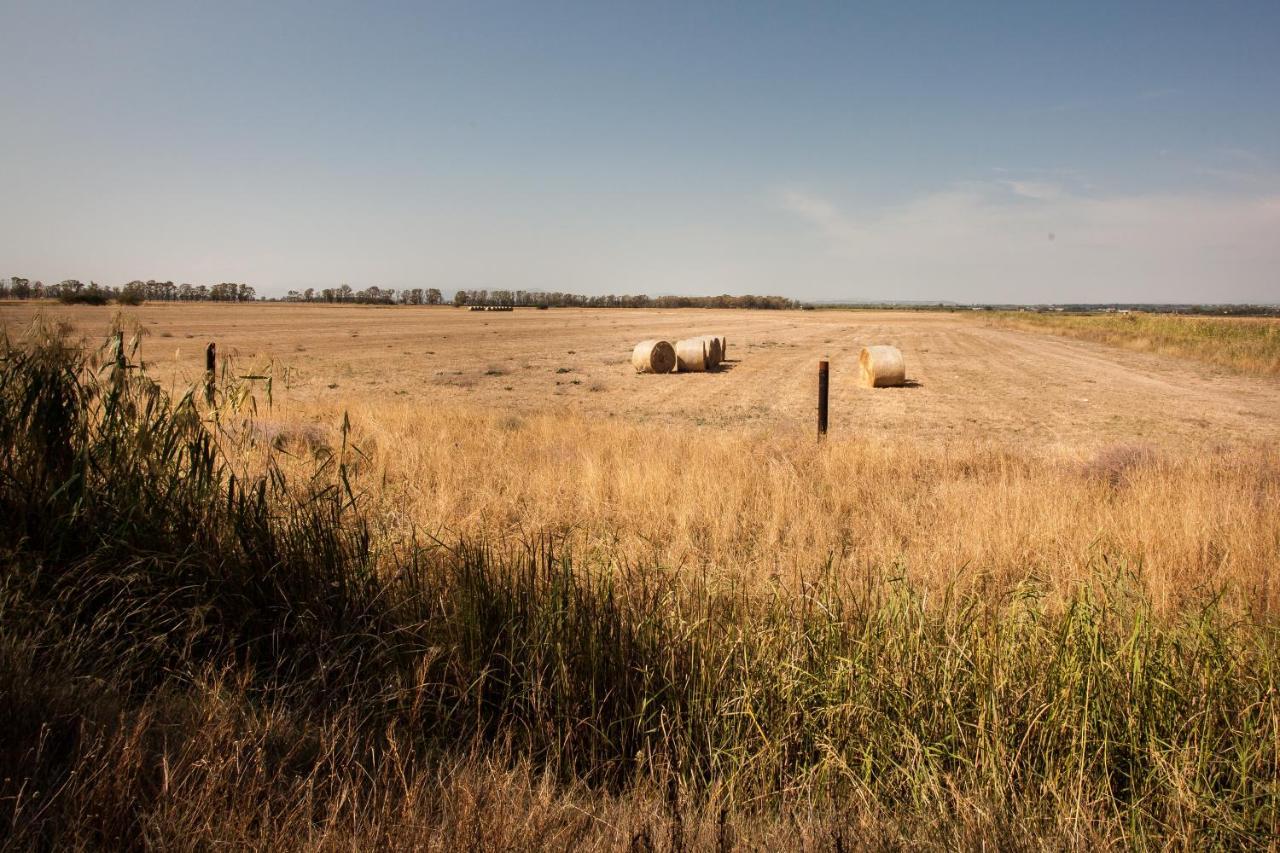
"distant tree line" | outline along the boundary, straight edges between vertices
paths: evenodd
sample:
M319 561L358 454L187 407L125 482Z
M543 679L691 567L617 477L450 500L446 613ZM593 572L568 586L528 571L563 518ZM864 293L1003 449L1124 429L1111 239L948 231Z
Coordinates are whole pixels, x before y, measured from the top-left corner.
M514 290L459 289L452 297L453 306L508 306L512 307L671 308L697 307L773 309L798 308L798 301L776 296L737 296L725 295L708 297L623 295L586 296L572 293ZM290 290L284 301L297 302L370 304L441 305L446 301L438 288L390 289L373 286L358 291L344 284L335 288Z
M1134 312L1190 315L1265 316L1280 316L1280 307L1273 305L1235 304L1171 304L1149 303L1111 303L1109 304L1060 304L1031 306L1025 309L1042 313L1052 312L1093 314L1098 313L1123 313ZM1016 307L1004 310L1021 310Z
M246 284L227 282L211 285L176 284L172 281L136 280L117 287L67 280L51 286L17 276L0 280L0 299L57 299L66 303L105 304L110 301L135 305L144 302L192 302L196 301L239 302L259 301L254 288ZM627 295L588 296L570 293L514 290L461 289L454 294L452 304L456 306L569 307L611 308L690 308L791 309L801 307L798 301L779 296L725 295L704 297ZM334 288L290 290L282 301L291 302L396 305L440 305L446 303L441 290L434 288L408 288L400 290L375 286L357 290L346 283Z
M50 285L16 276L0 280L0 299L55 299L68 304L103 304L114 301L124 304L140 304L147 301L184 302L197 301L248 302L257 299L254 287L242 283L225 282L213 285L176 284L172 281L134 280L118 287L104 286L92 281L87 284L71 279Z
M283 301L292 302L306 302L372 304L391 305L395 304L416 305L438 305L444 302L441 290L434 288L418 288L398 290L373 286L360 290L354 290L349 284L343 284L336 288L290 290Z
M691 307L712 308L786 309L799 307L798 301L779 296L727 295L701 297L689 296L604 295L592 296L558 292L494 290L458 290L453 297L454 306L479 305L507 305L515 307L579 307L602 308L687 308Z
M705 307L775 309L800 307L797 301L777 296L733 296L727 295L707 297L623 295L587 296L570 293L514 290L459 289L453 296L452 305L460 306L560 307L591 307L660 308ZM440 305L446 301L438 288L390 289L373 286L358 291L344 284L336 288L290 290L284 301L297 302L375 304Z

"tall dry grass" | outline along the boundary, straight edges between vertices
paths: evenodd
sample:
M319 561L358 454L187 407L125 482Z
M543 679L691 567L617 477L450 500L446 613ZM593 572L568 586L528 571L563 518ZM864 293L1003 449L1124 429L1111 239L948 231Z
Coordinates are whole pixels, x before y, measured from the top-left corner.
M994 316L995 322L1008 326L1045 331L1139 351L1193 359L1242 373L1263 376L1280 376L1280 320L1267 318L1221 318L1139 313L1088 315L1057 313L1008 312Z
M1264 616L1280 606L1280 456L1274 448L1205 449L1193 455L1125 445L1075 458L1018 453L994 446L915 447L910 443L834 439L818 444L809 434L756 431L656 431L652 425L554 415L506 415L456 408L370 401L349 413L354 479L395 532L517 540L550 530L569 537L577 553L611 564L653 563L697 573L707 569L753 584L799 581L822 566L850 580L903 577L922 588L1003 591L1028 582L1063 598L1102 569L1132 572L1161 613L1218 590L1245 612ZM343 413L330 409L294 409L276 412L264 426L306 466L320 434L336 442Z
M1280 827L1280 657L1265 562L1275 557L1275 461L1228 454L1204 460L1161 460L1133 450L1087 461L1020 457L981 448L936 453L755 434L672 438L664 451L643 428L414 409L363 411L340 429L259 405L229 384L210 410L197 394L173 401L137 370L118 370L48 336L0 350L0 701L0 838L21 847L580 847L602 849L940 847L1269 846ZM988 568L926 563L953 545ZM1198 498L1224 502L1206 528L1184 502ZM1191 571L1218 572L1175 586L1174 561L1195 557ZM934 517L956 542L920 546ZM1108 508L1079 520L1054 519L1092 500ZM1162 509L1173 524L1136 535ZM1239 537L1255 551L1218 551ZM698 495L667 500L673 483ZM897 512L880 491L910 503ZM1007 528L984 539L985 520ZM1059 571L1054 555L1079 561Z

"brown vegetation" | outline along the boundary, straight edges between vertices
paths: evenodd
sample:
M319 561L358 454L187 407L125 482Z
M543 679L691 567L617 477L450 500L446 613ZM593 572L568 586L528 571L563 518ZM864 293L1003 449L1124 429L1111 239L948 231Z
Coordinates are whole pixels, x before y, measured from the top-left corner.
M831 435L883 439L908 435L915 446L940 447L987 444L1021 453L1084 458L1116 444L1141 443L1181 452L1280 443L1280 385L1189 362L1040 333L990 327L976 314L821 311L812 312L531 310L475 316L449 308L233 304L169 305L148 303L122 312L149 332L140 349L149 373L177 393L203 376L205 345L216 338L220 358L230 358L240 373L274 368L279 400L336 413L391 399L431 407L445 405L499 411L569 411L594 419L731 429L811 430L816 360L831 359ZM732 370L693 375L680 382L655 382L635 374L628 359L636 341L655 337L671 341L708 326L734 339ZM894 345L907 354L913 387L869 394L857 384L860 348L873 342ZM118 309L47 306L45 314L96 343ZM17 335L30 325L35 306L0 303L0 326ZM578 386L556 371L571 364ZM497 365L506 375L487 373Z
M1059 313L1010 312L997 316L996 322L1006 325L1040 330L1138 351L1192 359L1245 374L1280 377L1280 319L1229 317L1223 318L1150 314L1134 312L1082 315Z
M1197 442L1192 434L1148 436L1125 429L1052 447L1010 439L1000 419L1009 385L963 412L996 428L921 442L882 428L815 442L807 425L787 426L785 391L757 388L758 400L781 399L764 424L654 430L652 418L606 417L552 405L480 405L455 396L431 404L358 383L381 351L388 370L411 362L370 324L329 350L302 307L296 318L274 314L276 344L305 337L324 354L311 366L254 364L246 354L222 366L218 409L202 414L227 465L223 479L177 463L199 442L196 420L157 421L142 383L92 446L91 482L77 496L29 460L49 429L13 430L28 374L9 369L3 459L5 526L0 681L8 739L0 819L20 844L562 847L655 849L772 847L1266 845L1280 824L1276 566L1280 565L1280 461L1261 426ZM518 333L451 378L475 384L431 393L502 395L501 385L536 381ZM741 364L679 384L740 380L753 345L771 356L802 342L816 356L823 339L744 326ZM612 377L600 400L631 393L625 347L596 375L587 342L594 329L559 346L589 381ZM933 390L937 362L918 388L852 396L883 416ZM1165 393L1187 405L1211 385L1141 363L1139 375L1184 378ZM918 349L936 350L956 328L927 321ZM1039 338L992 331L1015 357ZM226 315L185 327L233 336ZM1255 380L1253 407L1275 413L1266 385ZM916 334L881 319L892 336Z

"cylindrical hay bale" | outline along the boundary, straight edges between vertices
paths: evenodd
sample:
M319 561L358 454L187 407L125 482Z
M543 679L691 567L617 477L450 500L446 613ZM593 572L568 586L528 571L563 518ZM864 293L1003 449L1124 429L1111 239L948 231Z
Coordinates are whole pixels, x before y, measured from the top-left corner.
M664 340L646 340L637 344L633 350L632 363L638 373L669 373L673 371L676 365L676 352L674 347L668 342Z
M902 354L895 346L870 346L862 349L859 360L861 383L867 387L883 387L900 386L905 383L905 366Z
M718 336L710 335L704 335L700 338L705 341L707 345L707 362L709 368L713 368L719 365L722 360L722 349L721 340Z
M679 372L705 372L708 368L707 342L702 338L691 338L679 341L675 345L675 352Z

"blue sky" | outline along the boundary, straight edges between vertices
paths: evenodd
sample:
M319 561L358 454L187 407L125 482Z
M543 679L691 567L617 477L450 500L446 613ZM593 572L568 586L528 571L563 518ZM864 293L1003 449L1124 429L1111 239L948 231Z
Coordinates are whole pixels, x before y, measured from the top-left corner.
M806 299L947 299L963 301L1280 301L1280 3L1039 4L349 3L18 3L0 0L0 274L119 283L135 278L249 282L268 295L309 286L561 289L587 293L779 293Z

